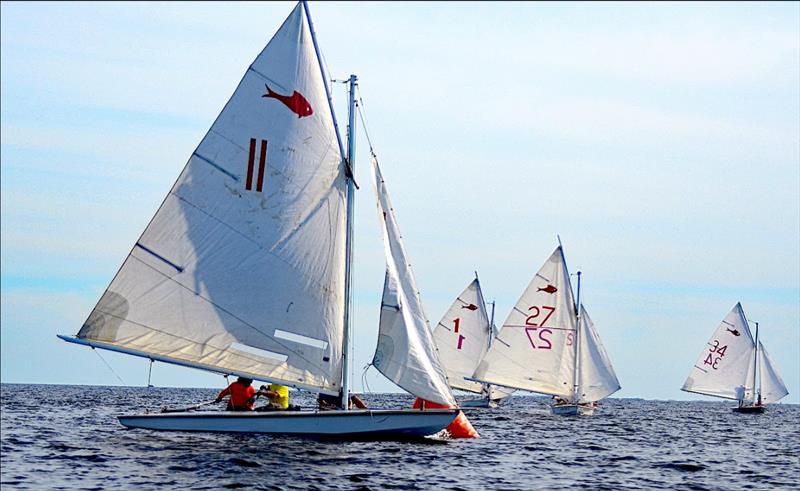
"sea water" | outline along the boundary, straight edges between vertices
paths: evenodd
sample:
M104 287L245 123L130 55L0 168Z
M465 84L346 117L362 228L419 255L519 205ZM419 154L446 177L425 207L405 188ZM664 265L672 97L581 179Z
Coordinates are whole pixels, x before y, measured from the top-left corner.
M363 442L329 441L284 436L166 432L124 429L116 419L118 415L150 409L185 407L215 398L217 391L209 389L30 385L2 384L1 391L0 483L3 489L240 489L665 489L798 489L800 485L800 405L775 404L762 415L735 414L730 401L688 402L612 399L604 402L592 418L551 416L544 397L514 396L501 408L468 410L467 416L482 437L474 440L406 442L388 441ZM413 401L409 395L368 394L361 397L373 408L408 408ZM312 395L292 393L292 403L310 407L314 401Z

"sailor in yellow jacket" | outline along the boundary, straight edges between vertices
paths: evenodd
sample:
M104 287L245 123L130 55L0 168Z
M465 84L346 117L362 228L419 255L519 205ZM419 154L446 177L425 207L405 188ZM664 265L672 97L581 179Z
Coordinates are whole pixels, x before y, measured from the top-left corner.
M289 391L287 386L276 384L271 384L267 386L262 385L259 390L255 395L256 398L262 396L268 398L269 402L265 407L266 408L274 410L287 410L289 407Z

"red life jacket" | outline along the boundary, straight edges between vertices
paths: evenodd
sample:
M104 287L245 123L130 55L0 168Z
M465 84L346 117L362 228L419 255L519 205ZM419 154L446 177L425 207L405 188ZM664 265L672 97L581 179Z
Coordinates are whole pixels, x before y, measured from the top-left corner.
M251 386L247 386L237 381L235 381L219 393L218 398L222 398L227 395L230 395L230 399L228 405L228 410L253 410L254 401L249 403L249 401L255 394L255 389Z

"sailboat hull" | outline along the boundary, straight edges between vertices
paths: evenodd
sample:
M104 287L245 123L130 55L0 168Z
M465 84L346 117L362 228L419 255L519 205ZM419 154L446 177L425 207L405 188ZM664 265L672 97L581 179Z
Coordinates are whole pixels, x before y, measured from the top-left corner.
M595 410L594 406L579 404L560 404L551 406L552 413L555 415L572 416L592 416Z
M470 399L464 400L459 403L462 408L497 408L499 405L498 401L492 400L487 399L489 398L484 398L480 399Z
M765 410L765 406L761 405L755 405L751 406L732 407L733 412L747 414L762 414Z
M306 412L294 411L261 413L257 412L207 412L161 413L121 416L117 419L126 427L165 431L252 433L305 435L310 436L344 436L358 438L384 438L421 437L435 434L444 429L455 419L458 413L458 409L421 410L367 410Z

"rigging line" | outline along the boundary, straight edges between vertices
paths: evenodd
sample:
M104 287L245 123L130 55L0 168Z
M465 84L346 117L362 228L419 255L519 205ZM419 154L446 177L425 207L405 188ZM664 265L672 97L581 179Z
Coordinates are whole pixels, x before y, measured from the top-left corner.
M368 363L364 368L362 374L362 393L368 393L372 396L372 392L370 387L369 386L367 378L367 373L370 367L373 366L372 363Z
M361 95L360 87L357 87L359 97L357 106L358 112L370 150L372 156L377 159L377 155L376 154L371 140L366 122L366 118L365 113L363 99Z
M92 351L94 351L107 367L124 386L126 384L125 383L120 376L116 373L108 362L100 355L99 351L92 347Z

